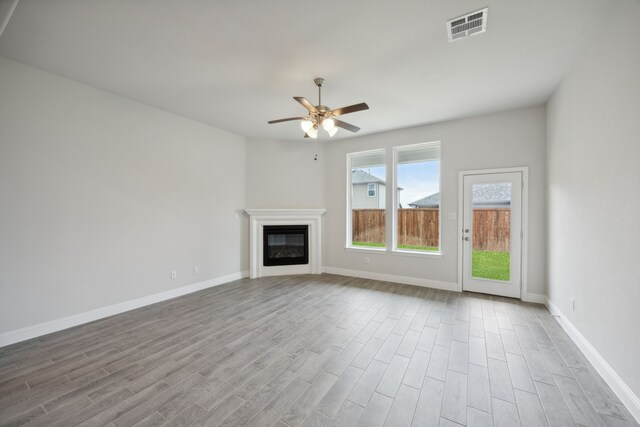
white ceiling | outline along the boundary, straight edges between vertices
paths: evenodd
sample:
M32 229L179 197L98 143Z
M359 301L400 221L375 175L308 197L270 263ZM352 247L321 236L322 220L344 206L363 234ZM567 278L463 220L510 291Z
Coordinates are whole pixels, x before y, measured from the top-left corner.
M362 128L362 134L544 103L588 42L589 35L601 14L608 14L616 0L325 0L321 2L304 0L182 0L21 0L0 39L0 55L29 65L241 135L299 140L303 134L297 122L268 125L267 120L303 115L305 111L291 96L304 96L317 104L317 92L312 78L324 76L323 103L333 108L365 101L371 108L342 118ZM485 7L489 7L487 32L455 43L447 43L446 20ZM347 131L341 130L335 137L351 136Z

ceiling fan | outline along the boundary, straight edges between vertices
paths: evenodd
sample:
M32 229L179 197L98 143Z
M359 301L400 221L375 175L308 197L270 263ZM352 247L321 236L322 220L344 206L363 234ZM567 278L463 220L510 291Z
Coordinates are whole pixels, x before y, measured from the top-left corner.
M369 109L367 103L361 103L331 110L328 106L322 105L321 96L321 89L324 82L324 78L316 78L314 81L318 88L318 105L314 106L305 97L292 97L308 110L309 115L302 117L293 117L269 121L268 124L272 124L289 121L297 120L301 120L301 126L305 133L304 138L317 138L319 128L321 126L327 131L330 136L334 136L340 127L351 132L358 132L360 128L335 118L337 116Z

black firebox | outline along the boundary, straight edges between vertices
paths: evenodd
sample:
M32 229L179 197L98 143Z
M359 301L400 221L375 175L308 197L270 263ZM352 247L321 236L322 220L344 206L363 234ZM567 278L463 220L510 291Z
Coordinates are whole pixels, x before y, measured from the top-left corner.
M275 226L263 226L263 266L276 266L291 265L308 264L309 260L308 237L308 225L279 225Z

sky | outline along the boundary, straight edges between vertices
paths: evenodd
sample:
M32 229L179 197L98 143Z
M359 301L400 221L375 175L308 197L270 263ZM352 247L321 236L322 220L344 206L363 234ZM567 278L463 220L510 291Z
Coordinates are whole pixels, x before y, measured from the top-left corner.
M403 207L409 207L408 204L435 193L439 191L440 165L440 161L427 161L429 162L410 163L398 165L398 186L404 189L400 193L400 202ZM379 167L365 168L361 169L387 182L387 178L384 166Z

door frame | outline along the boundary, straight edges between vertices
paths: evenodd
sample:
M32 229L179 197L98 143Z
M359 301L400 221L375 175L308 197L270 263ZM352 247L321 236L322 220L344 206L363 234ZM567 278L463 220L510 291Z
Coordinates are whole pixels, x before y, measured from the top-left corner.
M528 301L528 213L529 187L529 167L518 167L500 168L458 171L458 229L457 233L458 263L458 270L457 287L459 292L463 292L463 244L462 246L464 213L463 209L464 201L464 177L468 175L476 175L519 172L522 173L523 184L522 193L522 216L521 221L523 237L522 236L521 259L521 286L520 299L524 301Z

